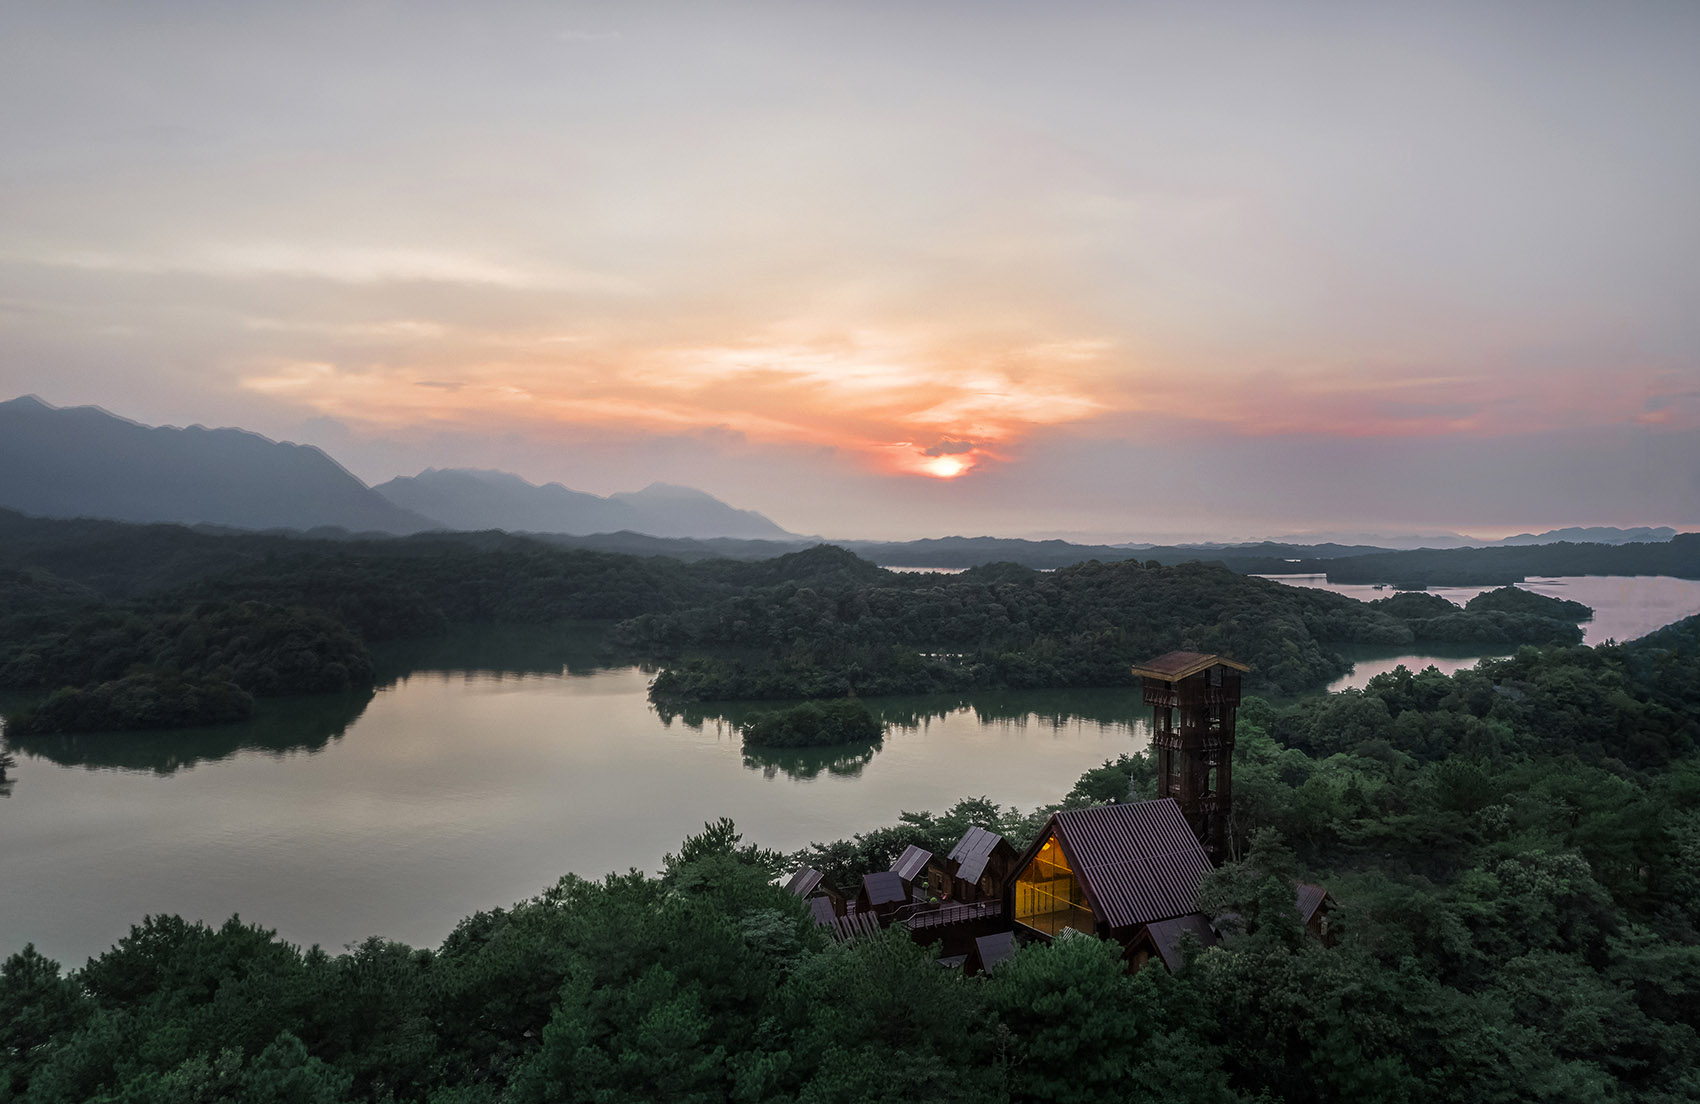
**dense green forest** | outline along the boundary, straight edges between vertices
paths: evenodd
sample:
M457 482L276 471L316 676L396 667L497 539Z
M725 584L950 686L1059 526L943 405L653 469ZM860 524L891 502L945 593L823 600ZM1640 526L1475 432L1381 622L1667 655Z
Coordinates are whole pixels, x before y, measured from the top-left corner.
M429 638L453 626L597 621L613 625L611 658L664 664L653 690L658 701L816 698L991 689L1127 685L1131 663L1177 648L1224 652L1252 665L1252 688L1288 694L1315 688L1349 669L1335 645L1459 642L1497 646L1577 642L1586 608L1528 595L1477 608L1372 604L1237 574L1217 565L1090 561L1051 572L993 563L953 576L894 574L839 548L824 545L762 561L680 560L562 548L498 533L434 535L384 540L324 540L89 521L45 521L0 511L0 688L55 692L33 712L10 718L20 733L176 726L245 715L248 698L357 689L373 682L372 643ZM174 709L159 688L185 690Z
M773 879L804 858L846 885L862 869L883 869L906 843L946 846L970 823L1030 839L1042 817L975 800L788 858L743 842L724 821L685 841L656 876L569 877L532 900L467 917L438 949L416 949L374 938L341 954L298 948L235 918L216 928L164 916L147 918L113 948L71 972L24 947L0 964L0 1100L47 1102L336 1101L1122 1101L1691 1101L1700 1093L1700 621L1694 617L1628 646L1531 649L1453 676L1398 670L1357 691L1278 706L1248 699L1241 712L1233 817L1238 855L1201 887L1201 903L1231 935L1221 946L1192 950L1182 971L1125 973L1118 947L1086 936L1027 946L984 979L942 969L900 929L846 944L831 943ZM1150 762L1127 756L1087 773L1065 802L1134 800L1151 793ZM1324 882L1337 902L1327 947L1299 927L1291 904L1295 879Z
M816 747L868 743L883 739L883 725L865 706L853 699L840 699L829 702L808 702L789 708L762 712L742 725L743 740L747 746L778 748Z

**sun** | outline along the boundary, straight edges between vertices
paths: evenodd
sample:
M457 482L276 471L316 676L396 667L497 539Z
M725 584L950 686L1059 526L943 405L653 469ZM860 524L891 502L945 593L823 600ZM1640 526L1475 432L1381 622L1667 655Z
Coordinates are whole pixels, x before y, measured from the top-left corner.
M920 466L923 473L945 480L953 479L963 474L972 467L971 462L959 456L945 455L927 458Z

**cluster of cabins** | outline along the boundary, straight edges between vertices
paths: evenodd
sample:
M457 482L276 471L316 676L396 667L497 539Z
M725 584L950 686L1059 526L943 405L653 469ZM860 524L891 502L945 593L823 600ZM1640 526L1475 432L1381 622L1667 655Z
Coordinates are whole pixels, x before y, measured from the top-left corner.
M992 970L1022 942L1054 939L1072 930L1118 941L1132 970L1157 959L1170 971L1181 967L1183 942L1189 935L1208 947L1221 937L1197 905L1200 880L1213 866L1206 843L1219 844L1231 794L1226 759L1232 752L1233 714L1242 666L1217 656L1172 652L1134 670L1145 676L1147 701L1160 711L1155 729L1159 746L1160 789L1168 794L1155 800L1063 810L1053 814L1031 845L1019 853L1003 836L973 827L942 857L912 844L897 857L890 870L865 875L852 894L830 885L817 869L798 870L786 888L807 901L816 922L844 940L900 924L919 942L940 943L941 962L975 973ZM1295 905L1302 923L1325 936L1327 894L1319 885L1299 885Z

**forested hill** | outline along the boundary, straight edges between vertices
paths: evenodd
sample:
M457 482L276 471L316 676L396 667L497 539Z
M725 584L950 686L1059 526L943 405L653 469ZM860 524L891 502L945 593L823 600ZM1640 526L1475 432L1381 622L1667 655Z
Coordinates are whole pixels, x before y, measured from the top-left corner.
M1223 652L1253 665L1252 686L1286 693L1315 688L1348 669L1333 644L1459 640L1497 645L1576 642L1581 611L1531 596L1532 608L1462 610L1411 601L1380 607L1320 591L1285 586L1205 564L1085 563L1047 574L999 563L951 576L892 573L839 548L824 545L762 561L705 560L692 563L561 548L503 534L430 534L383 540L319 540L82 521L55 522L0 513L0 687L58 691L31 713L9 718L16 731L69 731L226 721L245 713L253 696L351 689L371 679L370 642L430 636L456 624L609 621L618 659L665 662L653 692L677 700L835 696L984 688L1126 685L1131 663L1176 648Z
M1264 572L1325 573L1331 582L1439 585L1507 585L1538 576L1589 575L1663 575L1700 580L1700 532L1679 534L1663 543L1633 543L1620 545L1557 543L1543 545L1389 551L1327 559L1305 558L1296 563L1235 566Z

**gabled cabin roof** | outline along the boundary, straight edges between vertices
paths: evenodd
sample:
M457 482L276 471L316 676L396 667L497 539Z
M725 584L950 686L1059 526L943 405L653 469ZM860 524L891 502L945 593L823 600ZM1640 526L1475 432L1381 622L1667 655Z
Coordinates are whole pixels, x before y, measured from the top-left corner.
M832 927L837 919L835 907L831 899L821 896L808 902L811 916L817 925Z
M1171 973L1179 970L1184 964L1181 947L1183 937L1188 934L1195 936L1205 946L1213 946L1220 940L1203 915L1196 913L1190 914L1149 924L1146 929L1160 957Z
M786 886L786 890L796 896L806 898L819 887L824 878L823 873L811 867L805 867L794 874Z
M1302 924L1309 924L1316 915L1327 896L1327 890L1321 886L1309 883L1299 883L1297 887L1296 907Z
M933 858L931 852L912 844L905 848L891 867L891 872L894 873L906 883L913 882L916 877L925 870L927 863Z
M1115 930L1195 913L1198 880L1212 868L1210 860L1172 797L1156 800L1058 811L1023 857L1020 868L1025 870L1050 832L1055 831L1069 864L1099 919Z
M1250 672L1250 666L1216 654L1209 654L1190 651L1173 651L1134 666L1131 671L1133 675L1169 682L1179 681L1218 665L1224 666L1243 672Z
M908 900L908 892L897 872L888 871L866 874L863 878L863 891L870 907L876 907L884 904L903 903Z
M983 875L990 858L1001 844L1013 854L1013 849L1002 836L979 827L971 827L950 851L948 857L958 865L954 876L968 882L978 882Z
M978 937L974 941L973 957L980 971L989 973L998 965L1012 956L1018 948L1013 931L1004 931Z

